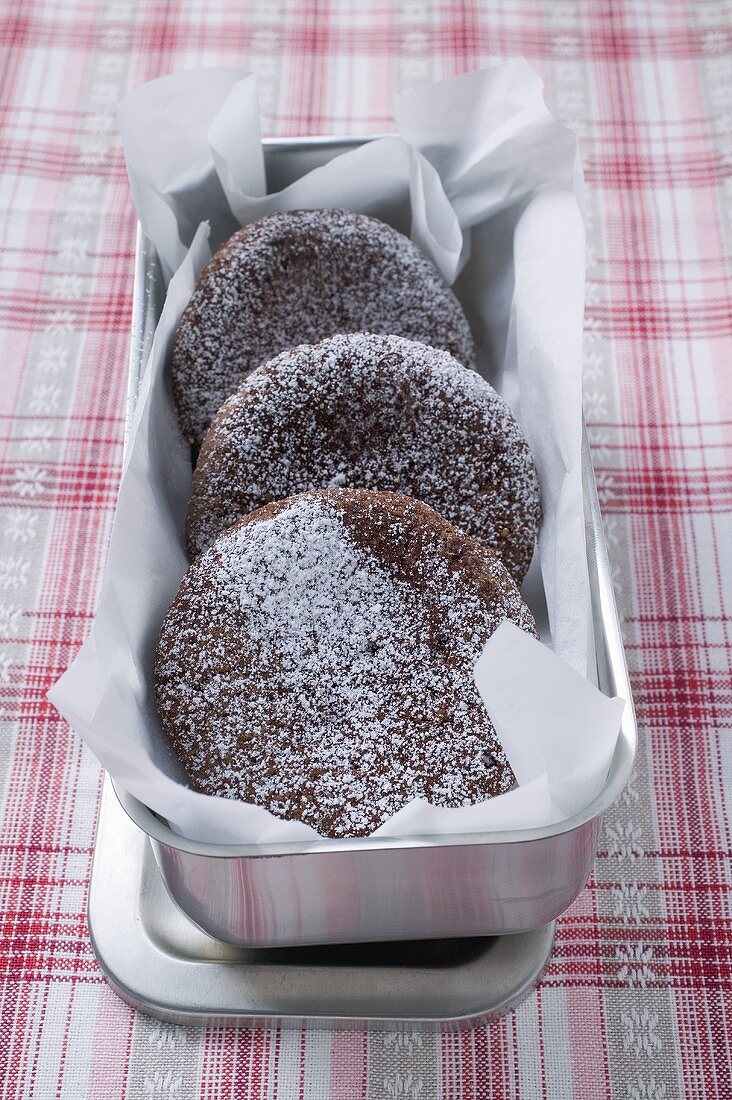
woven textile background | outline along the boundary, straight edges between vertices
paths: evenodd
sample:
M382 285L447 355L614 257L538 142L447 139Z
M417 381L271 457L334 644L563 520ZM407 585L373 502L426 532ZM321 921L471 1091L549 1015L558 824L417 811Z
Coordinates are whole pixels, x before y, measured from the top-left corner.
M732 73L730 11L722 0L251 0L5 0L2 11L0 82L0 786L0 1098L388 1098L464 1100L481 1097L661 1100L732 1097L732 770L730 457L732 325L729 291ZM68 664L90 625L119 478L135 223L115 128L114 107L126 89L174 69L224 63L255 70L269 134L382 131L390 126L392 90L479 66L492 55L525 55L545 77L549 103L580 135L589 192L585 405L642 735L635 777L607 818L593 879L561 922L552 963L539 988L515 1014L487 1028L457 1036L253 1032L172 1028L134 1014L109 991L96 965L85 925L85 905L100 787L100 767L45 701L46 688Z

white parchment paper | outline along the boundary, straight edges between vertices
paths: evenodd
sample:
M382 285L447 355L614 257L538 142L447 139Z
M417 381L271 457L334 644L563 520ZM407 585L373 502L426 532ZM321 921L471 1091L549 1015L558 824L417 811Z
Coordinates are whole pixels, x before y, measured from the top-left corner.
M153 657L160 624L187 567L182 531L190 492L190 458L179 434L167 371L173 335L200 270L215 248L238 227L271 211L339 206L378 216L410 235L454 286L471 320L478 345L480 368L512 405L531 444L539 472L544 515L537 557L524 588L552 651L505 624L491 640L476 667L477 684L520 782L516 790L484 803L459 809L440 809L416 799L379 828L380 835L421 835L528 827L554 823L588 804L602 788L619 730L619 708L583 679L594 664L581 490L581 352L584 264L581 174L574 137L546 109L538 76L520 59L412 91L396 100L397 133L336 157L272 194L267 194L254 77L227 68L182 73L144 85L122 102L119 117L133 193L144 231L156 247L170 285L137 403L95 624L78 657L49 696L120 784L192 840L233 843L314 839L316 834L305 824L281 821L258 807L192 792L156 716L152 678Z

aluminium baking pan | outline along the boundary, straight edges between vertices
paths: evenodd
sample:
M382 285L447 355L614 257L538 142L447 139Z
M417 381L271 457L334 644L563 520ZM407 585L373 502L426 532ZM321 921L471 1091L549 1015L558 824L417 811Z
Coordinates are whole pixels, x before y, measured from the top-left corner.
M287 843L236 846L189 841L175 834L167 824L116 784L117 796L129 816L148 837L164 882L172 899L201 929L220 940L249 948L451 937L490 936L524 932L549 924L572 902L587 881L595 855L603 812L618 797L631 772L636 746L635 717L586 433L583 439L583 480L586 536L598 685L606 694L619 696L626 701L621 732L603 791L585 810L557 825L504 832L413 838L364 838L314 841L307 845ZM165 292L153 248L138 233L129 385L128 424ZM276 190L337 154L353 148L370 138L317 138L265 141L268 186Z
M456 1031L485 1024L511 1010L529 994L549 963L554 935L554 923L517 935L265 949L234 946L210 937L192 923L168 896L146 836L122 810L108 777L104 784L89 890L88 920L92 944L106 979L121 998L136 1009L178 1025L349 1029L365 1027L393 1032Z

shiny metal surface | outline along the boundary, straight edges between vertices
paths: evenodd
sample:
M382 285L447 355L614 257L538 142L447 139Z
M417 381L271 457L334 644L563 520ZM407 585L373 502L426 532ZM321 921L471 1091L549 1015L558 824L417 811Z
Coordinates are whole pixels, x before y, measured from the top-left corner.
M180 837L139 802L118 788L117 794L129 817L149 836L163 878L173 899L198 925L222 941L257 948L329 943L490 935L521 932L547 925L571 903L589 877L603 812L621 792L632 766L636 742L635 721L587 438L582 442L585 516L598 682L602 691L626 699L622 730L604 790L590 806L559 826L503 832L414 839L368 838L316 842L306 847L294 844L231 846L193 842ZM130 386L135 394L163 294L154 260L143 239L138 238L138 279L148 290L136 296ZM332 138L265 143L269 186L281 186L333 155L360 142Z
M109 983L123 999L137 1009L177 1024L351 1028L365 1026L387 1029L451 1030L474 1026L506 1013L527 996L542 974L551 952L554 924L518 936L271 950L248 950L221 943L202 932L173 904L163 885L145 836L122 810L107 779L102 802L89 895L89 923L94 949Z

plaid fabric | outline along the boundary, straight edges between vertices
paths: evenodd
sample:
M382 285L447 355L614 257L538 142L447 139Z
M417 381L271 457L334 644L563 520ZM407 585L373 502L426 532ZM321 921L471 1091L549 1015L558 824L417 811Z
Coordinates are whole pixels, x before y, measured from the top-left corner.
M729 660L732 641L729 555L732 314L729 295L730 13L722 0L330 0L249 0L148 0L5 0L2 30L0 180L0 755L0 841L0 1097L278 1097L337 1098L620 1097L633 1100L732 1097L732 868L732 755ZM463 1035L285 1033L171 1028L134 1014L108 989L94 960L84 916L100 784L99 767L45 700L45 692L79 647L92 614L120 470L134 228L113 108L126 89L176 68L238 64L257 71L268 133L376 132L389 127L392 90L522 53L544 74L550 105L580 133L589 189L588 304L586 326L586 408L641 729L636 776L607 820L593 879L561 922L552 963L539 988L512 1017Z

